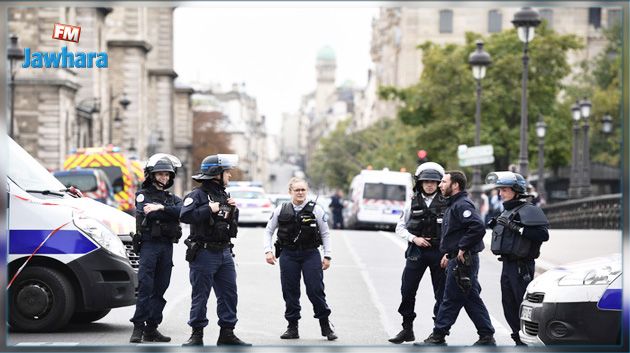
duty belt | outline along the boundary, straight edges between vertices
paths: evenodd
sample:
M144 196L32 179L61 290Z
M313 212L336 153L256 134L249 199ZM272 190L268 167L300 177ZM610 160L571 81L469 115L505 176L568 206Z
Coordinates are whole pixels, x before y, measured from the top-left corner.
M304 245L298 245L292 244L294 245L283 245L282 247L286 249L293 250L309 250L318 248L319 246L314 244Z
M231 242L202 242L204 243L199 243L201 248L209 250L222 250L231 246Z

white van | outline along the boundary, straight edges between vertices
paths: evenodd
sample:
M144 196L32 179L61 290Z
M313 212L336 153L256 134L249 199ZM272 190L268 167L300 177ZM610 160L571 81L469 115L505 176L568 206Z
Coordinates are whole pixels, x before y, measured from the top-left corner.
M9 231L8 242L8 322L13 330L31 332L46 332L60 329L70 322L85 323L103 318L112 308L136 304L135 291L137 285L137 275L128 258L125 246L119 236L135 231L135 219L123 212L94 200L73 195L50 173L14 141L8 138L8 154L9 158L7 176L8 206L7 210Z
M412 178L411 174L406 172L394 172L384 169L382 170L362 170L351 182L349 194L351 201L349 214L346 222L348 227L356 229L367 228L394 229L403 211L406 200L411 198L413 193Z

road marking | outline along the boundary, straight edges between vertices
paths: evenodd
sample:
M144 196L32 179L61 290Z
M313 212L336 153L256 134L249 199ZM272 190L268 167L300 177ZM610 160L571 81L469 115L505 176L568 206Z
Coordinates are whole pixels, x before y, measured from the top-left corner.
M15 346L75 346L81 344L78 342L22 342L15 344Z
M379 299L378 293L369 276L365 265L349 243L348 236L345 236L340 238L342 238L353 260L357 265L364 282L366 284L370 298L376 309L381 322L382 327L383 327L389 336L393 336L398 332L396 328L389 325L387 318L386 311L383 305Z

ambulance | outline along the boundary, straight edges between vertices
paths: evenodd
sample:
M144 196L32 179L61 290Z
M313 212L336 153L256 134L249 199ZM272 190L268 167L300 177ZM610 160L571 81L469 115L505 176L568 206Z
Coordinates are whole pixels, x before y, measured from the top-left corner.
M346 223L349 228L360 229L367 228L388 229L393 230L404 209L405 201L411 198L413 192L412 177L410 173L404 172L393 172L386 168L382 170L363 170L353 178L350 187L349 195L351 199L350 211Z
M144 178L142 163L128 158L121 152L120 148L109 145L105 147L94 147L77 149L67 156L63 166L64 170L71 170L77 168L95 168L103 170L108 177L114 190L114 198L119 205L119 209L133 215L135 210L135 193Z
M9 160L7 174L8 208L8 225L7 294L8 324L14 331L35 332L48 332L61 329L70 322L83 323L95 321L107 315L111 309L135 304L136 299L137 275L131 264L121 237L135 231L135 219L126 213L89 198L81 197L76 190L68 189L14 141L8 137L8 152Z

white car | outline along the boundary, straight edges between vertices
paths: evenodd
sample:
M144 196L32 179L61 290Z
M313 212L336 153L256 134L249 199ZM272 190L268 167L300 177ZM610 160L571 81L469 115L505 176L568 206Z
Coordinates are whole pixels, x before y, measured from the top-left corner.
M232 187L227 187L226 190L230 195L230 196L236 200L239 211L238 225L266 225L272 214L274 209L274 206L262 187L243 186L234 186Z
M520 337L523 342L532 345L585 344L619 344L621 339L622 305L622 293L621 280L622 266L620 253L609 256L591 259L577 263L570 264L550 270L535 278L529 285L520 308L521 326Z

